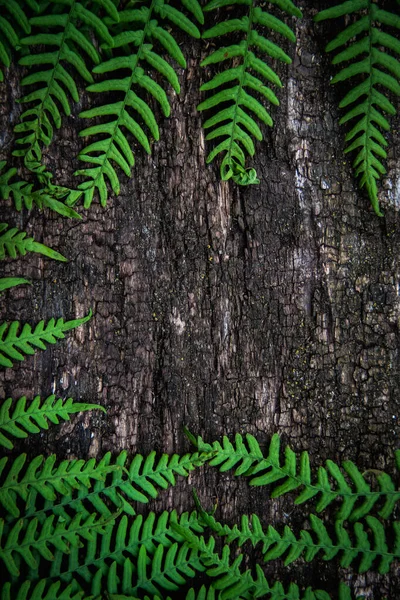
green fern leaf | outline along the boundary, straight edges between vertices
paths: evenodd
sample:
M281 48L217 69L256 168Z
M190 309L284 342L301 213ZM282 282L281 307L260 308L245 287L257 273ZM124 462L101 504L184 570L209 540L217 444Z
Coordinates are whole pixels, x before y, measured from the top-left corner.
M2 485L0 491L0 503L13 518L18 518L20 514L17 500L19 498L26 502L32 503L31 493L35 490L43 499L53 502L57 499L56 494L68 495L74 490L84 489L86 495L93 481L99 481L104 483L107 475L120 469L119 465L110 465L102 461L98 463L93 459L87 461L74 459L63 461L56 467L56 456L52 455L44 460L42 455L27 462L27 454L22 454L13 460L7 472L8 457L0 458L0 476Z
M213 516L201 511L201 520L219 536L225 538L228 545L237 540L239 547L250 541L254 547L261 543L262 547L261 551L265 561L269 561L284 558L285 567L303 555L307 562L311 562L319 552L324 552L323 559L329 561L341 554L341 567L349 567L360 554L361 558L358 569L360 573L370 570L375 561L379 561L379 573L387 573L393 560L399 558L400 534L400 523L394 522L395 543L392 553L388 548L385 529L378 519L368 514L365 519L370 531L368 533L361 522L354 523L354 542L345 528L342 520L335 520L336 541L332 539L323 521L314 515L310 515L311 530L302 530L299 539L293 533L291 529L286 525L282 534L270 525L265 532L257 516L253 514L250 519L246 516L242 516L241 527L235 525L232 529L228 525L223 526L215 520Z
M21 81L21 86L35 85L35 89L20 99L21 104L34 104L31 108L22 113L20 122L15 128L15 132L23 135L16 140L22 148L13 152L15 156L22 156L26 167L36 173L43 174L42 159L42 145L49 145L53 137L53 127L61 128L61 110L67 116L71 115L70 96L74 102L79 102L79 94L74 79L64 65L72 66L86 82L93 82L93 78L86 62L89 58L90 65L100 63L100 58L89 32L94 33L98 40L112 45L112 38L103 20L98 17L95 11L99 5L112 18L118 18L118 13L113 3L105 0L88 2L81 0L55 0L47 5L41 15L29 19L29 23L35 33L21 39L21 44L30 49L30 53L20 59L20 64L35 70ZM39 54L31 51L36 47L41 48ZM55 6L60 9L53 15Z
M0 594L1 600L89 600L89 598L83 591L74 591L72 585L64 585L59 581L48 584L47 580L43 579L34 585L30 580L19 583L17 587L8 582L0 589ZM92 596L90 600L94 600Z
M4 291L4 290L24 284L30 284L30 282L29 281L22 278L14 277L7 277L5 278L0 278L0 292Z
M20 439L28 437L28 434L34 434L39 433L41 429L48 430L48 421L54 424L59 424L59 419L70 420L70 415L79 412L97 409L105 412L105 408L99 405L76 402L71 398L64 400L60 398L57 400L55 395L50 395L43 402L40 396L36 396L26 407L26 396L17 399L11 415L10 411L13 405L13 400L10 398L6 399L0 406L0 445L9 449L14 447L13 443L7 436L12 436Z
M0 518L0 558L4 563L6 568L12 576L18 577L20 572L16 560L16 555L26 563L31 568L35 570L38 566L38 560L34 554L38 553L44 560L51 561L55 558L49 547L50 545L65 554L70 553L70 547L82 547L81 539L91 540L96 531L103 531L105 523L102 518L96 520L96 514L84 519L78 514L68 523L56 519L55 515L50 515L42 525L36 519L28 520L20 519L4 537L4 521Z
M96 575L101 580L109 576L110 568L122 568L127 558L136 566L141 548L145 548L148 558L156 555L160 545L167 550L175 544L180 544L184 541L182 537L173 527L177 524L185 530L189 530L199 534L204 531L198 520L196 513L177 515L176 511L164 512L159 516L151 512L145 518L141 515L137 515L134 519L128 520L127 514L106 525L103 533L98 533L87 544L84 552L78 548L72 549L68 557L68 568L61 570L62 579L67 582L78 581L83 585L92 583ZM55 577L59 576L58 559L63 557L60 553L55 553L55 561L49 575ZM96 584L92 587L92 593L96 594L100 593L99 581L96 579ZM101 550L99 543L101 537Z
M21 507L30 518L37 517L41 523L50 510L66 520L70 520L70 512L77 513L87 516L91 515L90 508L107 519L117 511L132 516L136 514L134 507L136 502L147 503L148 497L143 491L144 486L143 481L147 478L154 484L154 472L147 475L134 473L129 474L129 465L125 451L113 461L109 452L105 455L96 468L98 473L104 473L102 477L92 478L95 484L90 488L79 484L79 480L73 479L71 484L58 483L60 478L64 477L66 463L55 472L55 490L61 494L60 498L56 499L50 490L47 495L47 488L41 488L34 483L39 475L32 475L29 480L29 495L25 493L25 486L19 497L26 502L25 508ZM186 476L195 468L202 465L206 461L207 455L194 454L173 458L168 463L161 461L154 468L158 478L163 480L162 486L151 486L152 497L158 494L157 487L165 489L168 485L174 485L176 475ZM10 509L9 493L6 499L9 512L16 515L17 508ZM94 463L89 463L90 468L95 467ZM46 502L43 508L43 496ZM15 492L11 489L11 496Z
M196 549L192 549L185 543L181 545L174 543L168 548L164 548L163 544L159 544L154 553L150 558L144 544L140 547L137 560L134 564L129 558L125 559L122 567L114 563L110 570L114 575L103 581L101 570L92 582L92 593L99 593L106 588L109 593L137 594L142 593L159 595L161 590L175 592L190 579L196 576L196 574L205 570ZM122 586L117 590L116 583L119 572Z
M12 228L8 229L8 224L4 223L0 223L0 260L4 259L7 255L15 259L18 255L25 256L29 252L36 252L53 259L65 262L68 260L59 253L44 245L35 241L34 238L26 238L27 234L25 232L21 232L16 228Z
M356 13L360 13L357 20L349 25L342 31L326 47L327 53L347 45L347 47L336 54L332 62L336 65L346 61L351 64L342 68L331 81L335 83L355 78L362 82L355 86L351 80L352 87L339 104L340 108L351 107L340 120L341 125L357 117L357 122L346 137L346 142L350 142L345 149L346 153L357 152L353 163L355 176L359 178L359 186L366 189L372 205L377 215L382 216L379 206L377 181L387 172L381 159L385 159L387 142L379 128L389 131L389 123L382 113L395 114L396 109L383 92L388 92L400 97L400 63L397 56L393 56L386 51L391 50L397 55L400 51L400 43L394 36L382 30L385 25L400 29L400 19L397 15L381 9L377 3L366 0L357 0L353 2L348 1L318 13L315 20L322 21ZM377 86L384 91L378 91Z
M76 218L81 219L80 215L60 200L65 197L72 198L76 201L82 193L59 186L54 186L48 180L45 186L35 191L33 184L27 182L19 179L13 182L12 180L17 173L17 169L13 168L8 169L5 173L1 174L1 172L6 166L6 161L0 161L0 199L7 199L12 197L17 211L21 211L23 207L30 210L34 204L40 209L48 208L60 214L69 218Z
M28 17L24 10L24 2L22 5L15 0L0 0L0 7L2 14L0 17L0 63L9 69L11 62L11 53L17 51L21 48L20 39L21 35L30 34L31 28ZM0 68L0 82L4 81L4 74ZM39 8L35 1L34 6L34 10Z
M28 323L24 323L21 330L19 321L15 321L11 323L2 323L0 326L0 366L7 367L12 367L15 360L24 361L24 354L31 355L35 353L35 349L46 350L46 344L54 344L60 339L65 337L64 333L88 321L92 315L91 310L86 317L65 322L62 318L58 319L56 323L53 318L45 325L44 321L40 321L33 330Z
M207 543L203 536L198 536L187 530L182 530L177 524L176 528L186 540L190 547L198 551L202 562L206 567L206 574L213 579L212 587L219 592L219 598L226 600L234 600L238 598L256 598L267 597L273 600L331 600L331 596L322 590L313 590L309 587L303 594L297 585L292 582L286 593L280 581L270 586L260 566L256 564L256 577L253 576L250 570L243 571L239 568L244 555L237 556L233 561L231 557L232 548L228 545L223 546L221 553L215 552L215 538L211 537Z
M278 105L279 101L274 92L264 84L263 79L280 87L282 83L272 68L254 54L253 49L275 59L290 63L291 59L280 47L256 31L255 27L271 29L294 43L295 37L293 31L280 19L270 14L264 9L254 6L253 0L230 0L213 0L204 7L205 11L238 4L246 4L248 13L242 17L224 21L205 31L202 38L209 39L233 33L246 37L240 43L217 49L201 63L203 67L212 64L219 64L228 59L241 59L240 65L224 70L199 88L203 91L221 90L211 95L198 106L199 112L216 108L217 112L204 123L204 129L211 129L205 140L210 140L220 137L225 138L208 154L207 163L211 163L218 154L224 154L220 169L222 179L227 180L231 178L240 185L259 183L255 170L245 168L246 153L253 157L255 150L250 134L262 141L262 133L253 116L266 125L270 127L274 124L269 113L255 96L245 90L251 90L262 95L272 104ZM277 4L284 12L301 16L301 12L290 2L280 0ZM227 87L230 82L237 82L237 86ZM250 116L247 111L254 114ZM250 70L257 74L253 75Z
M120 188L118 169L120 169L129 177L135 161L129 138L133 138L149 154L151 141L149 135L138 122L137 117L141 119L153 138L158 141L159 133L155 113L148 103L138 96L135 90L141 91L146 97L151 96L156 100L165 116L170 116L170 107L167 95L163 88L145 72L149 67L159 74L179 93L180 89L178 78L174 69L157 51L154 44L158 42L166 51L169 58L176 61L180 66L185 67L186 63L178 44L173 36L165 27L158 24L158 18L164 20L167 26L174 25L195 38L201 37L198 29L182 12L169 5L167 0L157 0L148 6L123 10L119 14L118 32L113 39L112 58L96 66L93 70L95 74L106 74L108 79L88 86L88 92L100 94L107 93L107 102L110 94L118 96L122 99L110 104L104 104L83 112L79 115L85 119L102 118L100 123L80 131L81 136L90 138L101 136L98 140L86 146L79 156L80 160L94 166L79 169L75 174L87 178L77 188L83 192L85 209L90 206L96 194L98 194L101 206L105 206L108 198L108 183L114 194L119 194ZM201 8L197 1L187 0L183 3L201 23ZM120 47L125 54L121 55Z
M301 504L312 499L316 499L316 510L322 513L333 501L342 500L336 516L340 520L358 520L369 514L375 506L383 504L378 513L381 518L389 518L400 499L400 493L387 473L371 470L362 475L352 461L343 461L342 469L331 460L326 460L326 467L318 467L316 481L312 477L308 452L301 453L300 460L290 448L286 447L282 459L279 434L272 436L268 450L264 455L256 439L248 433L245 442L240 434L236 434L234 444L225 436L222 444L217 441L212 444L206 444L201 437L196 438L189 433L188 438L204 456L208 456L209 465L218 467L221 473L235 468L235 476L243 475L250 478L250 486L272 486L271 497L277 497L296 490L297 496L294 503ZM370 475L374 476L380 489L373 490L365 478ZM396 468L400 469L400 461Z

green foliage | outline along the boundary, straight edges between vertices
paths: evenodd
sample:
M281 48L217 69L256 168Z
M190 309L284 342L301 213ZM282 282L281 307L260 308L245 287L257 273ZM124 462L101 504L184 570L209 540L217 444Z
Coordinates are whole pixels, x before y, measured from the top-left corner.
M40 243L35 241L33 237L27 238L27 233L19 231L17 228L12 228L8 229L8 224L4 223L0 223L0 260L4 259L7 256L15 259L18 255L25 256L29 252L35 252L59 261L65 262L68 260L59 253Z
M259 183L255 169L245 167L246 155L254 156L255 148L252 136L261 142L263 135L255 117L265 125L272 126L273 122L270 114L253 93L257 92L273 105L279 105L279 100L273 91L265 82L282 88L281 80L275 71L253 52L291 64L291 59L283 49L257 30L265 28L282 35L290 41L295 43L295 36L292 30L280 19L269 13L264 7L256 6L253 0L212 0L204 7L205 12L228 6L241 5L246 6L246 14L240 18L224 20L203 33L203 39L213 39L234 33L243 38L241 42L230 45L213 51L200 65L204 67L213 64L226 68L200 87L201 91L212 91L211 95L197 107L199 111L217 109L215 113L206 120L203 127L210 130L205 140L223 138L209 154L207 158L208 164L220 153L224 154L221 166L221 179L226 180L231 178L240 185ZM280 9L290 15L301 17L301 11L289 0L276 2ZM236 66L225 67L226 60ZM223 17L230 14L222 12Z
M69 218L74 218L81 219L80 215L70 207L65 205L61 200L66 197L70 199L80 195L80 191L75 193L67 188L52 185L49 180L46 186L35 190L33 184L19 178L15 181L12 181L17 173L17 169L13 167L9 169L5 172L1 173L6 166L6 161L0 161L0 199L5 200L9 198L13 199L16 210L20 211L24 208L29 210L35 205L40 209L47 208Z
M208 515L202 510L202 521L219 536L224 537L228 545L235 541L241 546L249 541L253 546L262 545L261 551L264 561L269 561L284 557L284 566L288 565L302 557L306 562L310 562L320 553L324 553L323 559L328 561L341 554L340 565L348 568L355 560L359 560L357 570L361 573L371 569L374 563L378 564L379 573L387 573L393 560L400 557L400 523L394 522L394 536L393 551L390 551L387 542L388 537L392 538L392 532L386 533L385 529L378 519L370 515L365 517L366 526L361 522L357 522L352 525L351 536L345 526L344 521L339 519L334 523L335 533L333 537L321 519L311 513L309 517L309 529L300 531L300 535L296 537L291 528L286 525L282 534L270 525L265 532L257 515L251 515L250 520L247 515L242 516L240 528L236 525L232 528L217 522L212 515Z
M161 55L157 46L182 67L186 67L186 61L175 38L170 31L171 26L176 26L194 38L201 37L198 28L180 11L169 5L168 0L152 0L149 6L129 8L120 12L118 29L110 44L112 57L93 68L93 73L107 76L101 81L88 86L87 91L106 98L101 104L80 114L85 119L101 119L100 123L88 127L80 132L81 136L95 139L79 155L79 159L94 166L79 169L76 173L87 179L77 187L84 192L84 206L89 208L97 192L102 206L106 205L108 195L107 180L115 194L119 193L120 185L117 166L129 177L134 163L134 156L127 135L132 138L150 154L150 136L158 141L159 132L155 113L148 99L152 97L157 101L164 115L169 116L170 106L166 93L159 83L145 72L150 68L166 80L178 94L180 90L178 77L174 69ZM183 4L198 20L202 21L202 12L197 0L186 0ZM145 125L149 133L144 130L140 122ZM110 103L110 94L115 101Z
M352 461L344 461L341 468L331 460L326 460L326 466L318 468L316 477L312 477L309 454L303 451L298 459L295 452L287 446L282 457L280 438L278 434L273 435L267 452L263 453L256 439L247 433L245 442L240 434L236 434L234 445L225 435L222 444L217 441L212 444L204 443L201 437L195 438L189 433L190 438L201 453L209 453L212 457L208 464L219 468L222 473L235 468L234 476L250 477L250 486L271 486L270 497L276 498L286 494L296 492L295 504L299 505L311 500L317 500L315 506L316 512L321 512L334 503L337 508L336 518L340 521L345 520L355 521L365 517L373 510L375 506L379 506L377 513L383 520L390 518L400 498L400 493L389 474L376 470L372 470L362 474ZM396 467L400 470L400 451L396 451ZM367 479L372 477L379 489L374 489Z
M108 452L101 461L66 460L57 465L55 456L28 459L24 454L11 460L5 457L0 461L0 501L5 511L5 518L1 520L0 557L11 578L3 583L1 599L27 598L28 590L32 590L32 598L101 598L104 593L116 599L175 596L189 581L202 573L210 582L197 591L193 588L186 593L187 600L247 599L265 597L274 600L328 600L332 597L322 589L302 589L294 582L285 587L279 582L269 582L259 563L250 569L243 566L247 545L258 548L264 561L281 560L288 566L301 558L310 563L320 556L326 561L338 560L341 567L352 568L361 573L376 568L381 574L388 573L392 563L400 558L400 526L399 522L385 523L379 512L387 500L381 495L379 503L369 501L370 494L346 462L346 473L353 481L358 506L344 518L338 513L322 518L310 513L307 527L299 531L287 524L281 531L271 525L264 526L257 515L242 516L240 526L223 524L203 509L195 494L196 512L179 514L175 510L171 512L136 514L135 507L158 495L159 490L175 485L177 475L185 476L206 463L225 471L235 468L238 475L262 477L269 471L275 495L310 489L309 468L297 469L287 448L283 460L279 460L279 437L273 436L268 453L263 453L255 438L236 436L234 445L225 438L222 445L217 442L209 444L188 434L198 447L198 453L182 455L163 455L157 460L154 451L146 457L137 454L131 461L123 451L114 461ZM13 422L20 424L22 415L32 415L43 407L36 399L36 410L25 409L25 399L21 399L19 412ZM338 592L338 600L350 600L354 598L349 588L340 582ZM48 419L58 405L56 423L64 403L51 399L48 403ZM0 422L9 422L9 406L0 415ZM340 477L337 481L336 502L343 490ZM374 471L374 476L392 481L388 474ZM393 489L392 510L400 493ZM29 416L27 430L36 423ZM98 406L84 405L88 410ZM368 513L364 508L368 497Z
M391 33L384 31L384 27L400 29L400 17L379 7L380 2L369 0L357 0L353 2L348 1L318 13L315 20L322 21L359 13L356 18L327 45L326 51L330 52L340 49L333 59L333 64L346 64L331 81L335 83L349 80L350 89L338 105L347 111L340 121L341 125L353 120L353 126L344 139L348 142L345 152L357 152L353 165L356 177L360 177L359 184L366 189L373 207L377 215L382 216L379 206L377 182L387 171L381 161L387 157L386 148L388 144L381 131L389 131L390 126L385 114L392 115L396 114L396 108L388 98L389 94L400 95L400 63L397 56L400 52L400 41Z
M28 5L34 10L38 10L39 8L35 0L31 0L27 2L20 3L16 0L0 0L0 63L9 69L11 63L12 51L17 52L21 47L20 38L22 34L29 34L31 30L30 24L27 15L24 10L26 8L24 4ZM4 81L4 74L0 68L0 82Z
M19 439L24 439L30 434L34 434L39 433L42 429L47 430L49 421L54 424L59 424L59 419L69 421L71 414L96 409L106 412L103 407L99 405L76 402L71 398L64 400L61 398L56 399L56 395L51 395L42 401L40 396L35 396L33 400L27 405L27 401L24 395L14 403L11 397L7 399L0 405L0 445L9 449L13 449L14 445L12 441L6 436L12 436Z
M70 96L75 103L79 102L78 88L70 72L70 68L87 82L94 82L90 70L91 65L100 63L100 59L96 46L96 40L112 45L112 40L105 22L96 13L100 6L113 20L118 20L118 13L112 0L54 0L43 5L40 14L31 18L29 24L32 30L31 35L20 40L21 45L29 49L29 53L18 61L32 72L21 80L21 86L34 86L32 91L20 98L21 103L31 106L21 114L20 122L15 128L15 132L22 135L16 142L23 147L13 152L15 156L23 156L25 165L30 170L37 173L42 182L47 182L49 175L42 163L41 145L49 145L53 137L53 127L60 128L62 119L59 105L66 116L71 115ZM40 52L33 52L37 47Z
M0 278L0 292L22 284L30 284L30 282L29 281L22 278L16 277L6 277L4 278Z
M24 355L30 355L34 354L36 348L46 350L46 344L54 344L60 339L65 337L64 333L88 321L92 315L91 310L86 317L65 322L63 318L56 320L52 317L46 325L43 320L38 323L34 329L27 323L23 324L21 330L21 324L17 321L9 323L2 323L0 326L0 366L7 367L13 367L13 361L21 361L25 359Z

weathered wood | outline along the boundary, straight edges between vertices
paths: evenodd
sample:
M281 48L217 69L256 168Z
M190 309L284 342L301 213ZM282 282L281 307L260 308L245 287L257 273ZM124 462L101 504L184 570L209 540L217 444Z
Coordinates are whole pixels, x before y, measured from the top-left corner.
M263 444L277 431L295 450L309 449L315 468L327 458L354 460L361 467L392 468L399 435L399 230L399 131L394 125L381 201L386 216L377 218L352 177L350 160L343 159L343 132L338 123L338 92L329 85L329 59L322 54L328 26L314 27L315 2L303 2L304 19L298 22L294 63L279 70L286 87L280 93L281 106L273 110L275 127L266 133L255 162L261 185L242 189L219 181L218 165L205 166L207 150L196 105L200 102L198 59L204 48L200 42L185 48L190 56L186 73L182 73L180 98L172 98L172 118L161 122L161 141L154 145L150 158L137 152L133 179L124 181L122 193L103 210L97 204L82 214L83 222L74 222L46 212L16 213L5 207L3 218L68 256L68 264L58 264L35 255L4 263L4 273L31 277L34 285L5 293L0 316L34 322L54 316L81 317L91 308L95 315L89 324L69 334L65 341L1 374L1 397L52 393L104 404L108 415L86 413L30 442L32 451L56 451L62 456L100 456L107 450L182 452L190 449L181 429L185 425L209 441L249 431ZM291 522L304 527L301 509L286 499L270 503L264 491L250 490L246 483L207 468L189 478L207 509L217 500L219 517L237 522L240 512L256 512L276 527ZM76 108L45 157L62 183L71 185L79 139ZM370 575L357 578L358 592L369 598L396 598L400 579ZM7 111L1 113L5 155L12 144L11 130L17 119L16 82L13 77L2 90ZM337 569L295 564L300 584L336 588ZM183 482L153 503L158 508L192 509L191 486ZM267 572L288 581L281 564L272 563Z

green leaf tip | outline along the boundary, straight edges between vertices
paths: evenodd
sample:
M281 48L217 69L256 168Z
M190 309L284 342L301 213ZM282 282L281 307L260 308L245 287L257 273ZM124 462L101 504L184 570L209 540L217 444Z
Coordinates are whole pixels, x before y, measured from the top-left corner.
M0 292L10 288L15 287L19 285L26 284L31 285L31 282L23 278L15 277L7 277L5 278L0 278Z

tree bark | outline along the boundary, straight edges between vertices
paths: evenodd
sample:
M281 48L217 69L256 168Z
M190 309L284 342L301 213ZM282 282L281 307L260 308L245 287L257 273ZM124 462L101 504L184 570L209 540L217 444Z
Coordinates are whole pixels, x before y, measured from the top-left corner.
M34 283L3 294L1 319L35 322L52 317L79 318L92 308L94 316L88 324L68 334L66 340L2 373L0 387L2 398L51 394L104 404L108 414L86 413L20 446L31 452L56 453L61 457L100 457L107 451L184 453L191 449L183 433L183 426L208 441L251 432L263 446L276 431L295 451L308 450L315 469L328 458L338 462L351 458L361 470L368 468L394 470L394 450L399 446L399 257L400 245L399 210L399 120L394 117L387 166L380 197L384 218L376 217L352 175L351 159L344 158L344 131L339 125L339 91L328 83L332 69L323 49L333 26L314 26L312 19L323 3L303 2L304 19L295 21L297 39L292 66L276 67L286 86L279 92L280 106L273 109L274 127L265 133L254 162L261 184L244 188L220 181L218 164L205 165L208 148L201 125L199 84L205 76L198 59L206 54L202 41L184 46L189 68L181 76L181 95L172 99L171 118L161 121L161 141L154 144L149 158L138 150L132 179L124 178L121 196L111 198L105 210L94 204L78 223L47 212L15 213L10 204L3 208L3 219L68 256L68 264L59 264L36 255L4 263L4 273L29 277ZM303 507L294 507L288 498L271 501L263 490L250 489L246 482L205 467L158 498L151 507L193 510L192 485L207 509L218 501L217 517L233 524L241 514L255 512L277 528L289 523L303 524ZM73 187L79 141L78 107L45 156L58 181ZM268 565L266 573L285 582L295 573L299 585L322 586L333 593L339 576L350 577L345 570L319 562L286 570L279 561ZM354 590L368 598L397 598L400 582L398 570L389 577L370 573L353 579ZM2 130L7 138L3 150L6 156L18 116L17 72L3 88Z

